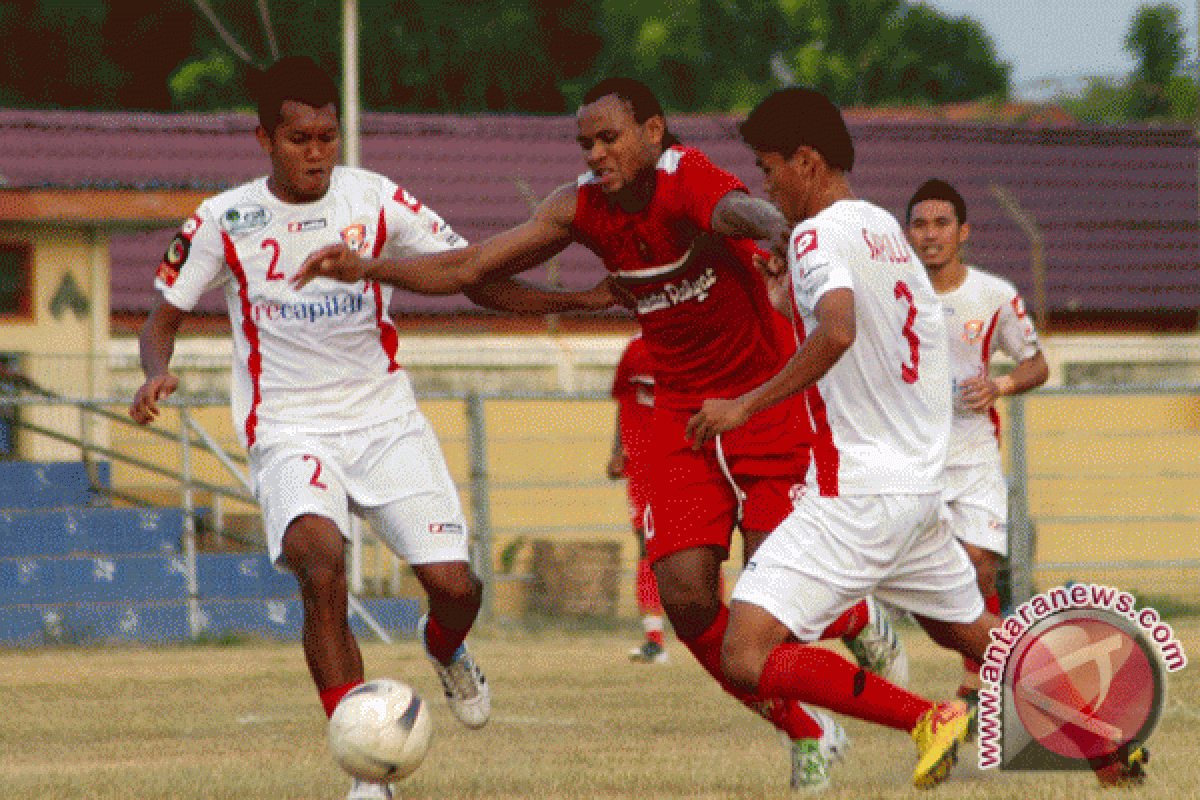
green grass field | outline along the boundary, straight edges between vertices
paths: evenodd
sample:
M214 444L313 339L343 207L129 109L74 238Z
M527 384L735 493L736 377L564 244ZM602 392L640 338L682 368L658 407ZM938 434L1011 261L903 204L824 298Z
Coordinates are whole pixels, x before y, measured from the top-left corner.
M436 679L414 641L364 645L368 676L405 679L432 703L435 731L431 751L419 771L395 787L397 797L612 798L763 798L787 796L787 760L781 740L764 722L722 694L679 644L671 642L672 665L633 665L625 657L637 634L492 631L473 636L473 648L493 687L493 720L475 733L459 726L445 706ZM0 798L263 798L343 798L349 782L326 754L323 718L297 644L251 643L222 646L0 651ZM1090 774L1000 773L975 769L975 747L968 747L951 781L929 794L908 787L915 750L904 734L846 720L853 741L849 758L836 772L830 798L1083 798L1102 795ZM1192 666L1172 676L1163 720L1152 742L1151 779L1142 790L1116 792L1122 797L1200 798L1200 679ZM916 688L939 697L951 693L958 678L957 660L932 646L913 628L904 628ZM1200 619L1173 619L1176 634L1193 657L1200 657Z

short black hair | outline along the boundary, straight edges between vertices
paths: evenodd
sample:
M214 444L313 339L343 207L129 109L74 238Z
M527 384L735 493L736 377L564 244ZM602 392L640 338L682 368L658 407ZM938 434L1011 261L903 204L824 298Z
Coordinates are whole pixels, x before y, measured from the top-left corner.
M938 200L950 203L954 208L959 225L967 223L967 208L964 200L960 193L949 183L940 179L930 179L920 186L909 201L906 213L906 224L911 221L912 211L917 204L929 200Z
M653 116L661 116L664 120L663 148L667 148L681 143L680 139L665 127L666 117L661 105L654 93L647 85L635 79L626 77L612 77L600 81L585 93L581 105L588 105L610 95L614 95L629 105L634 119L639 124L644 123Z
M802 146L807 146L818 152L830 167L847 172L852 170L854 162L854 145L841 112L825 95L815 90L798 87L790 87L774 91L756 106L739 128L743 141L755 150L778 153L789 160Z
M279 122L282 104L290 99L318 109L333 104L340 120L341 107L338 89L332 77L308 56L300 55L281 59L265 70L253 70L248 77L249 88L257 103L259 124L269 133L273 133Z

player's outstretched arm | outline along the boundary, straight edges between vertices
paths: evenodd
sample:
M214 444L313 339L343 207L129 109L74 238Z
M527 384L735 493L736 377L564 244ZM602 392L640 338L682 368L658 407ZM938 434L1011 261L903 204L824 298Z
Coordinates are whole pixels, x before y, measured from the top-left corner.
M739 189L727 193L719 200L713 210L711 224L714 232L725 236L750 238L767 242L771 248L781 254L785 253L791 229L782 213L768 201L752 197Z
M559 290L536 286L517 278L507 278L502 280L478 284L465 289L466 296L478 305L491 310L518 313L545 315L583 311L600 311L621 303L608 277L589 289L573 291Z
M428 295L448 295L463 292L467 287L505 279L538 266L565 249L572 240L570 227L575 211L574 187L564 186L549 196L526 222L479 243L455 250L398 259L364 259L348 248L338 245L319 250L309 256L291 281L299 289L318 276L351 283L363 280L374 280L416 293Z
M146 380L136 393L129 410L130 416L140 424L146 424L154 420L159 413L158 403L178 389L178 378L169 372L169 365L179 327L186 313L167 302L163 301L149 316L141 331L139 338L139 352L143 370Z
M685 433L695 448L719 434L744 424L751 416L809 387L827 373L854 342L856 334L854 294L851 289L833 289L823 294L816 307L817 326L779 373L763 384L739 397L731 399L710 398L705 400L700 411L689 420Z

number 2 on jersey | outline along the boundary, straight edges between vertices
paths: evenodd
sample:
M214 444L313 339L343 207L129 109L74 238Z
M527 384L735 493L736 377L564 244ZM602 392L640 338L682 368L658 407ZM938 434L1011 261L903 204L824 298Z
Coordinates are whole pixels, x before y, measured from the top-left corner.
M276 269L281 253L281 247L278 241L272 238L268 238L263 241L261 245L262 249L273 248L273 253L266 275L266 280L283 280L286 276Z
M315 464L315 469L309 483L310 485L323 490L329 487L319 480L322 470L322 466L318 457L306 453L301 459L307 461L312 460Z
M902 333L908 343L911 360L911 365L901 362L901 376L906 383L913 384L918 380L919 356L919 349L920 341L913 328L917 313L915 302L912 292L904 281L897 281L894 288L894 295L896 299L905 301L908 307L906 319L902 329Z

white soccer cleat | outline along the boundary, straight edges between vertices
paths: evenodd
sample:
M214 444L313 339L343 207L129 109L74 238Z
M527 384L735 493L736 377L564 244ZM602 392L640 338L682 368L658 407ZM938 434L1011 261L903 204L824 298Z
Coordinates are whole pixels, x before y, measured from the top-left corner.
M909 677L909 666L907 654L892 625L887 611L871 596L865 600L868 608L868 622L857 636L843 638L844 643L855 657L859 666L899 686L907 685Z
M389 785L369 782L354 779L345 800L392 800L393 796Z
M629 657L631 661L638 663L657 664L661 665L669 663L669 655L662 645L648 640L640 646L629 651Z
M802 703L803 709L822 727L822 735L818 738L802 738L789 741L791 764L791 788L796 791L819 792L829 787L831 782L830 774L832 765L843 761L849 748L850 739L842 727L829 713Z
M426 650L427 655L441 681L449 707L462 724L471 729L478 729L486 724L490 716L490 691L485 677L473 660L464 642L455 653L451 665L443 665ZM423 647L425 646L425 630L428 617L423 615L417 626Z

